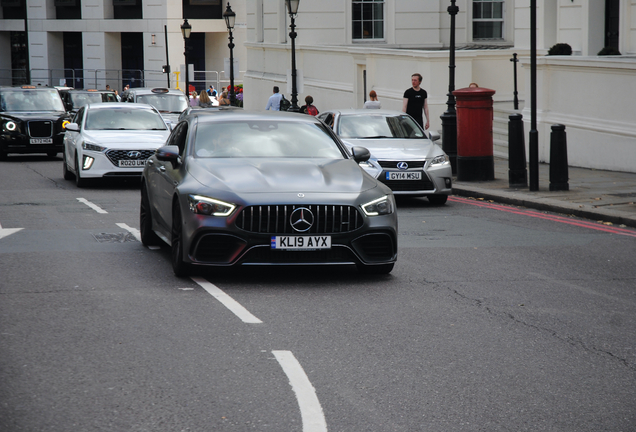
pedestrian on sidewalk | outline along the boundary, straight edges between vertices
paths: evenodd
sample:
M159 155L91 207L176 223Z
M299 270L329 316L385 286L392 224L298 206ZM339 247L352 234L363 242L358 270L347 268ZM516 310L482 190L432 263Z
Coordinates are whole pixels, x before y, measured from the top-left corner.
M314 100L312 96L308 95L305 99L306 104L304 105L300 108L300 112L303 113L310 115L315 116L319 114L319 112L316 107L312 105Z
M279 87L274 85L273 89L273 93L269 98L265 109L268 110L273 109L271 110L279 111L280 109L280 104L282 97L282 96L279 92Z
M372 89L369 93L369 100L364 103L364 108L369 109L381 109L381 104L377 97L377 93L373 90Z
M419 86L423 78L421 74L416 73L411 76L412 87L405 91L403 97L403 106L402 111L408 114L415 119L417 123L425 129L429 129L429 112L427 100L427 92ZM423 122L423 112L426 118L426 123Z

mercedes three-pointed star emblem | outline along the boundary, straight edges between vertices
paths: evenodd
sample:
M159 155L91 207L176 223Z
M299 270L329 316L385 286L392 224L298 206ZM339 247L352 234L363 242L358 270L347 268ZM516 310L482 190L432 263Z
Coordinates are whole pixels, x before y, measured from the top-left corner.
M307 208L303 207L299 207L292 212L290 216L290 223L293 229L298 232L305 232L311 229L313 225L314 221L314 216L312 212Z

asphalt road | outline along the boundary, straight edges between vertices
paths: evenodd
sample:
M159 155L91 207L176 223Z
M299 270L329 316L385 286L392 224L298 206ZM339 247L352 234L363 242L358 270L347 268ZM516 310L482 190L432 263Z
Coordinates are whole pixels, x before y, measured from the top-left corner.
M397 266L389 276L366 276L348 268L283 268L201 272L193 278L175 279L170 268L168 247L150 251L137 241L139 189L135 183L99 184L82 190L62 179L61 159L24 155L0 163L0 431L8 431L422 431L635 431L636 423L636 230L611 228L572 218L454 197L443 207L430 206L425 199L399 199L400 248Z

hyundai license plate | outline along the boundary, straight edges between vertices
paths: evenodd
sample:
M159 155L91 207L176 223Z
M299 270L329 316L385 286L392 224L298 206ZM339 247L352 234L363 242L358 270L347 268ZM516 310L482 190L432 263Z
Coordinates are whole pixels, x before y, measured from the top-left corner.
M417 171L412 171L414 172L387 172L386 175L386 180L421 180L421 172Z
M31 138L30 140L30 144L53 144L53 139L51 138Z
M146 164L146 159L142 160L120 160L119 163L119 167L144 167Z
M306 250L329 249L331 248L331 236L271 236L271 249L290 250Z

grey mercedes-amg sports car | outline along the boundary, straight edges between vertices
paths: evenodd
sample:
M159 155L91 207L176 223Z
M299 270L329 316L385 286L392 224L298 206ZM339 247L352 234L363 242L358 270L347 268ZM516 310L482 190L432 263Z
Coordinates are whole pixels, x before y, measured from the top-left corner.
M390 273L397 258L397 219L394 197L390 189L366 173L358 164L369 158L369 151L362 147L347 148L329 128L312 116L284 112L206 111L192 111L177 124L166 143L148 161L142 176L140 216L141 241L147 246L164 242L172 247L172 267L177 276L185 275L192 265L217 266L274 265L357 265L360 271L374 273Z

